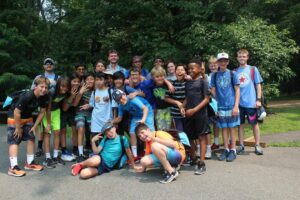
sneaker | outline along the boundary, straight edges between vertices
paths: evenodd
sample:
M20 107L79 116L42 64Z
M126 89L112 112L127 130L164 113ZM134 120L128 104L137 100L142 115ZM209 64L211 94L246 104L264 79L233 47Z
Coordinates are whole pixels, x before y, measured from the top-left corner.
M177 175L178 177L178 173L175 169L175 171L171 173L171 174L167 172L167 173L164 178L163 180L159 181L159 182L164 184L169 183L176 179Z
M218 145L214 143L213 144L211 147L212 152L213 151L219 149L219 145Z
M62 160L67 162L71 162L75 161L76 158L75 157L72 153L66 150L62 152L61 157Z
M56 167L55 164L51 158L47 158L43 163L43 164L45 167L50 169L51 168L55 168Z
M55 164L64 165L65 165L65 163L61 158L60 156L57 157L52 159Z
M21 177L26 175L26 172L22 170L16 165L17 166L12 167L14 168L9 168L8 173L8 175L17 177Z
M43 149L39 148L38 148L35 154L36 157L41 157L43 154Z
M261 146L259 145L255 145L255 154L258 155L263 155L263 151Z
M182 165L188 167L193 166L197 164L196 159L195 160L189 159L190 160L186 160Z
M72 151L74 156L76 157L80 156L79 155L78 149L73 149Z
M207 148L206 151L205 155L205 159L211 159L212 155L212 151L211 148Z
M31 164L26 163L24 167L26 170L41 171L43 170L43 166L37 164L36 165L34 161L32 161Z
M84 155L79 155L76 160L77 163L83 162L85 159Z
M219 158L220 161L224 161L227 157L229 153L229 151L225 149Z
M236 153L239 155L243 153L244 153L245 149L244 145L242 145L238 146L238 148L236 149Z
M206 169L205 163L203 161L199 160L197 162L197 166L196 164L194 174L197 175L201 175L205 173Z
M234 150L230 150L229 154L227 156L226 160L227 162L231 162L235 160L236 158L236 154Z
M71 166L72 170L71 172L73 176L75 176L79 174L82 169L82 165L78 163L75 164Z

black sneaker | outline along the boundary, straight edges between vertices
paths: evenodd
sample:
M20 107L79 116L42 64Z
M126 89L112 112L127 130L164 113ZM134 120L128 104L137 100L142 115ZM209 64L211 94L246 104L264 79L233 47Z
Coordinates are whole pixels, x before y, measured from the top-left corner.
M85 155L79 155L77 158L76 162L79 163L84 161L85 160L87 159L83 156Z
M43 149L39 148L38 148L35 154L36 157L41 157L43 154Z
M193 166L197 164L196 159L192 160L193 159L189 160L188 160L182 164L182 165L186 167Z
M56 164L63 165L65 165L65 163L61 158L59 155L57 158L53 158L53 162Z
M178 171L175 170L175 171L171 173L171 174L167 172L165 176L164 175L164 179L159 182L165 184L168 183L169 183L176 179L176 178L178 175Z
M47 168L55 168L56 167L55 164L51 158L47 158L43 163L43 165Z
M201 175L205 173L206 171L206 166L204 162L200 160L197 161L197 166L196 164L194 174L197 175Z

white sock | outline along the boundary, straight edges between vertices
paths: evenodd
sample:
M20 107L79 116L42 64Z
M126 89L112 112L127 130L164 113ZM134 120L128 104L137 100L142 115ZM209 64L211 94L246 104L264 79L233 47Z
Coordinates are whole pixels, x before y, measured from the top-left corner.
M17 165L18 165L17 157L9 157L10 161L11 167L12 168Z
M236 149L230 149L233 150L235 153L236 155Z
M46 159L49 159L47 158L51 159L51 154L48 152L49 153L45 153Z
M83 155L83 146L78 146L78 149L79 155Z
M33 154L31 155L27 155L27 164L31 164L34 159L34 155Z
M206 149L210 151L211 149L211 145L207 145Z
M200 144L197 144L196 147L196 156L200 157Z
M56 149L54 149L53 154L53 158L57 158L58 156L59 151Z
M219 145L219 142L218 137L214 137L214 143L217 145Z
M131 146L132 152L134 157L137 157L137 146Z

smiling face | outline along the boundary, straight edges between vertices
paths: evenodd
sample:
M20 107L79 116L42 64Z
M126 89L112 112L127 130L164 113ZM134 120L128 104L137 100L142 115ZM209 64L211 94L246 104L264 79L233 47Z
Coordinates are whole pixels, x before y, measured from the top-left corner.
M164 82L165 76L161 75L156 75L152 77L154 78L153 79L155 83L155 84L159 86L164 85Z
M68 82L64 81L62 81L59 87L59 94L65 94L69 91L69 87Z
M94 87L95 78L92 76L88 76L87 78L86 76L85 83L86 83L88 88L91 89Z
M81 77L83 77L86 69L85 68L84 66L78 66L76 69L76 73Z
M80 79L79 78L75 78L71 80L71 86L72 90L73 88L78 89L80 85Z
M95 80L95 87L99 89L105 87L105 79L104 78L100 78L96 77Z
M142 67L142 60L138 57L137 57L132 60L132 64L133 68L136 68L140 70Z
M229 60L227 59L221 58L223 59L219 59L218 61L218 65L221 71L225 71L226 70L229 63Z
M211 72L212 73L219 71L218 70L218 63L216 62L211 63L209 65L209 69Z
M124 83L123 79L119 78L119 79L114 80L114 84L117 89L121 89L123 87Z
M111 139L116 137L117 136L116 132L116 128L115 127L111 127L113 128L108 129L105 131L107 138Z
M38 97L46 95L48 92L48 84L44 82L45 83L41 83L37 85L35 85L34 90L35 97L36 96Z
M113 52L109 54L108 59L111 64L116 64L118 62L119 58L118 54L114 52Z
M106 69L103 63L99 62L98 62L95 67L95 71L96 73L100 72L104 72Z
M139 72L133 71L131 71L130 74L130 79L133 84L136 85L140 82L140 76Z
M244 66L247 65L247 62L249 58L249 55L246 53L238 53L237 57L238 63L239 61L240 66Z
M183 80L184 79L186 74L186 70L185 70L184 66L177 66L176 71L176 76L178 80Z
M175 64L173 62L169 62L167 66L167 70L168 74L172 74L171 75L175 74Z
M188 66L188 70L189 74L192 78L193 80L197 79L200 75L201 73L201 66L197 63L189 63Z
M152 141L152 137L153 137L149 128L145 129L140 130L138 134L137 134L141 141L142 140L144 142L148 142Z

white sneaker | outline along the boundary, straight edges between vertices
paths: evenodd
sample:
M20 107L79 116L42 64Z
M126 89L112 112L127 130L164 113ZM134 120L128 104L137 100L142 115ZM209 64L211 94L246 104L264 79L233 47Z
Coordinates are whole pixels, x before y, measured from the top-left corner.
M211 159L212 155L212 151L211 148L207 148L206 150L205 157L207 159Z
M66 162L70 162L75 161L76 157L75 159L75 156L72 154L65 153L67 154L62 154L61 157L62 160Z

